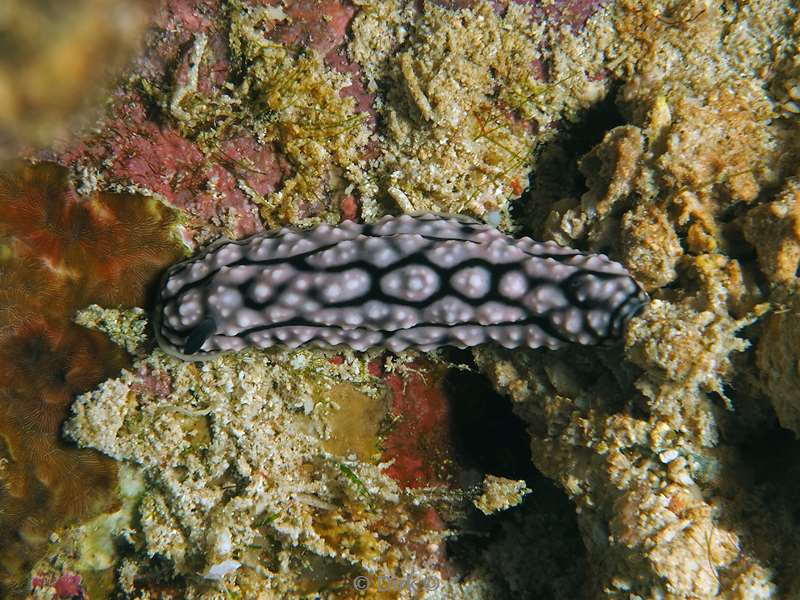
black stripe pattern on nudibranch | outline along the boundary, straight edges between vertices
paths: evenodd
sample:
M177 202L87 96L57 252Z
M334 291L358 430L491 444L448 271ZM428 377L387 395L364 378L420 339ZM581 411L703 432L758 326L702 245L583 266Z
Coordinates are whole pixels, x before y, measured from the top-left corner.
M155 317L156 338L167 353L189 360L200 360L250 346L265 348L278 344L294 348L306 344L325 346L347 345L358 351L381 345L395 352L411 347L427 351L445 345L468 347L491 341L506 347L558 347L565 343L597 344L619 338L626 322L647 302L647 296L621 265L600 254L586 254L554 243L512 238L489 226L453 217L402 215L364 225L347 221L338 226L321 225L306 231L284 229L258 234L244 240L219 242L197 256L170 268L162 280Z

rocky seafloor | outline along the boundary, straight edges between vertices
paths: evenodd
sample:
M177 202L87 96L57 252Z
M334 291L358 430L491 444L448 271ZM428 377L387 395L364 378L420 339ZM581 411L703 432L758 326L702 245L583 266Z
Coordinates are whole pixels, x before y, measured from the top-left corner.
M748 599L800 597L800 302L795 296L800 252L800 12L792 1L628 0L161 0L10 1L0 11L0 252L0 598L485 598ZM237 238L277 226L306 226L412 212L464 213L508 232L607 254L625 265L652 298L615 347L511 351L489 345L470 351L250 350L195 364L161 353L150 332L153 284L167 266L219 237Z

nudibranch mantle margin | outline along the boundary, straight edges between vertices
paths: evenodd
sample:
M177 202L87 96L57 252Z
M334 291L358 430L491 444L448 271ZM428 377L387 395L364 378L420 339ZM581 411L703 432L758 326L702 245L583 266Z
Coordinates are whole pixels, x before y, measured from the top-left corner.
M286 228L260 233L239 241L222 240L190 259L174 265L165 273L159 288L154 322L157 341L166 353L187 360L202 360L250 346L265 348L278 344L293 348L306 344L327 347L346 345L360 352L371 347L385 347L395 352L410 348L429 350L448 345L465 348L492 341L505 347L557 348L568 342L593 346L619 338L627 321L647 303L648 297L622 265L601 254L588 254L550 242L539 243L527 237L516 239L482 223L461 218L430 215L388 216L368 225L346 221L337 226L323 224L305 231Z

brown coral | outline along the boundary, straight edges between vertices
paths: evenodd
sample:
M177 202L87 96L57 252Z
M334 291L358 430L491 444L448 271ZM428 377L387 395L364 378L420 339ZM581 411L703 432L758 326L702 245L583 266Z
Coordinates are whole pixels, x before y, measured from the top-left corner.
M154 273L163 268L166 258L179 256L175 243L164 230L175 219L164 206L154 199L125 194L94 194L87 198L81 198L68 186L65 169L52 164L42 164L37 166L21 165L11 168L10 173L0 178L0 233L17 243L16 257L33 257L47 267L56 285L69 285L69 304L60 307L64 314L71 314L75 309L92 303L136 305L144 305L147 285Z
M0 590L11 584L31 557L30 547L36 548L53 528L66 521L108 504L107 493L116 473L115 465L95 452L75 449L60 439L60 427L73 397L116 373L125 363L125 354L100 333L85 330L71 321L77 309L91 302L133 305L144 303L147 286L162 268L180 255L180 246L172 239L171 228L176 216L156 200L129 195L97 194L81 200L70 187L66 169L53 164L13 163L0 176L0 273L4 277L0 304L0 462Z

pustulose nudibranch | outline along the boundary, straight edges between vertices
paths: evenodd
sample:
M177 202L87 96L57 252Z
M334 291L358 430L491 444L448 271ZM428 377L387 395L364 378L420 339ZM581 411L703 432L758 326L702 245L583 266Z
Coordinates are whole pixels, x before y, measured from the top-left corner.
M648 301L647 295L621 265L600 254L588 254L550 242L540 243L526 237L515 239L485 224L451 216L388 216L370 225L346 221L336 227L324 224L306 231L283 228L236 241L220 241L193 258L170 267L161 282L155 316L155 334L163 351L186 360L200 360L252 346L265 348L278 344L293 348L306 344L331 347L342 344L359 351L380 346L396 352L409 348L429 350L444 346L470 347L490 341L505 347L556 348L566 343L593 345L615 340L622 334L625 325Z

